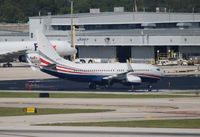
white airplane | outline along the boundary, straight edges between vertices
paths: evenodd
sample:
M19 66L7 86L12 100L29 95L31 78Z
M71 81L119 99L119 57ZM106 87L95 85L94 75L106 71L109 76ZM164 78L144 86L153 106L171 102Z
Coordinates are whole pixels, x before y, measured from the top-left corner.
M5 63L5 62L7 63L2 66L6 67L10 67L13 65L9 63L12 62L14 58L18 58L20 62L26 62L26 54L30 52L31 51L35 51L37 50L37 43L34 41L15 41L13 42L0 42L0 63ZM66 56L74 54L77 52L75 48L72 48L68 42L66 41L51 41L51 44L54 49L62 56ZM33 53L31 52L31 56L36 56L38 55L33 55Z
M162 71L157 67L152 65L146 64L132 64L128 62L126 63L113 63L81 64L77 64L67 60L59 56L51 46L50 42L48 40L44 35L42 32L37 32L36 35L38 45L40 60L40 69L41 71L60 78L70 80L84 82L89 82L89 88L94 89L96 89L96 85L111 85L116 82L119 82L125 85L128 85L133 86L141 84L143 82L147 82L151 84L158 81L161 77L162 75Z

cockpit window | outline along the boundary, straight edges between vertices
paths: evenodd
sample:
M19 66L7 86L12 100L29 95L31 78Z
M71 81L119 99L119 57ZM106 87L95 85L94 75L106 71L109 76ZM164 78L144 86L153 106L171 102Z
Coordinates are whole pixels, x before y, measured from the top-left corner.
M160 68L155 69L158 71L160 71Z

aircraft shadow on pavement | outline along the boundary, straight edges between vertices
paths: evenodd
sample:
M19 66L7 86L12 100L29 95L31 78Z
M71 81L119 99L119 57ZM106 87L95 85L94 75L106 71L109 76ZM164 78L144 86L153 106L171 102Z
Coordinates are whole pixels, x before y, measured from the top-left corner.
M100 91L104 92L108 91L125 92L129 92L131 88L120 84L114 84L113 86L109 87L99 86L96 90L92 90L88 88L88 83L82 83L59 79L39 79L35 80L29 79L27 80L12 80L0 81L0 90L40 90L59 91ZM165 77L155 84L153 84L153 88L152 86L153 91L158 91L164 89L182 90L191 89L200 89L200 77L190 76L187 76L183 77ZM147 91L147 84L143 84L139 86L137 86L135 91L141 92L143 91Z

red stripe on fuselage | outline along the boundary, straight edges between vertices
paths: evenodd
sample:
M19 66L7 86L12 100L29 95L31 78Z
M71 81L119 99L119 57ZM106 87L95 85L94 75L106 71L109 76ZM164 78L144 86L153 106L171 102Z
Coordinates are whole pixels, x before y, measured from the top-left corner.
M82 72L80 71L74 71L77 69L65 67L58 65L57 68L59 71L67 72L76 74L80 74L91 75L98 75L96 73L88 72L86 71L85 73L83 69ZM80 70L80 69L79 68L79 70Z
M82 73L72 71L60 69L58 68L55 69L62 72L64 72L76 74L80 74Z
M40 57L40 61L45 64L48 65L52 63L48 61L47 61L44 59Z
M61 66L57 66L57 70L64 72L78 74L84 74L89 75L87 74L92 75L97 75L96 73L94 74L93 72L93 74L89 72L79 72L81 71L77 72L73 71L76 70L71 68ZM160 79L160 77L156 75L141 73L134 73L134 75L143 76L149 77L153 78ZM113 75L115 74L110 74Z
M57 67L64 69L66 69L73 70L73 71L77 68L71 68L64 66L57 65Z

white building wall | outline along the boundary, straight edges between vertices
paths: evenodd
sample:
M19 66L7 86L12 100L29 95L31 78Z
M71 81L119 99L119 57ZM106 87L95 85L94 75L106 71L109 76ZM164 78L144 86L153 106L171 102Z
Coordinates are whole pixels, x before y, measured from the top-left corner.
M0 36L0 42L11 41L28 41L29 39L29 37L27 36Z
M34 39L35 41L35 31L37 30L41 30L42 31L47 29L47 28L45 24L46 22L45 23L45 19L42 18L38 19L34 18L30 20L32 21L29 22L29 33L30 39Z
M51 21L51 25L71 25L71 18L69 17L62 17L60 18L52 18ZM79 18L73 18L73 23L77 25L78 23L79 25Z
M137 46L139 45L144 46L148 45L157 46L164 46L168 45L175 46L179 45L186 46L195 45L199 46L200 44L200 36L158 36L151 36L147 35L139 36L101 36L95 35L97 36L78 36L76 37L77 41L76 40L77 45L100 46L98 45L117 46L124 46L129 45L127 46L133 45ZM109 39L109 41L107 40L105 39Z
M113 46L118 45L122 46L129 45L136 45L141 44L142 38L141 36L77 36L76 39L77 39L76 43L79 45L89 45L93 46L100 45Z
M199 45L200 43L200 36L149 36L149 45L183 45L181 46Z

